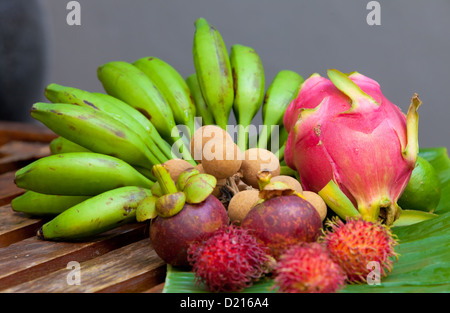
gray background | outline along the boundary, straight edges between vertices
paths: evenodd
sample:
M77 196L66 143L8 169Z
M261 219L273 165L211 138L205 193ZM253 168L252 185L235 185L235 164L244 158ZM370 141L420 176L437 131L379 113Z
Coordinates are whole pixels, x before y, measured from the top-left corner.
M384 94L405 112L409 105L409 101L414 92L418 93L424 105L420 108L419 143L421 147L445 146L450 148L450 129L448 122L450 115L450 0L415 1L409 0L381 1L381 26L369 26L366 22L368 0L353 0L304 1L282 0L80 0L81 8L81 26L70 26L66 24L67 0L43 0L47 24L48 36L45 40L48 48L47 69L42 87L51 82L72 86L92 91L103 91L96 75L98 65L115 60L133 61L144 56L156 56L170 63L185 77L194 72L192 56L192 45L195 18L204 17L220 31L228 47L237 43L253 47L260 55L264 65L267 84L282 69L292 69L306 78L315 71L325 76L327 68L336 68L344 72L357 71L378 81ZM259 125L261 118L259 113L253 122ZM35 100L44 100L40 93Z

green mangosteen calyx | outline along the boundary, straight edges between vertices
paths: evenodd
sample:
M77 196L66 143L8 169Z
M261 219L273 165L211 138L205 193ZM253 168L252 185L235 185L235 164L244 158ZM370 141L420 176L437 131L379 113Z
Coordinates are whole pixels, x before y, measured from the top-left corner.
M259 188L259 197L262 199L258 203L268 200L275 197L282 196L286 196L290 195L297 194L295 190L288 184L284 182L278 181L271 181L272 175L270 171L266 170L263 170L258 172L257 176Z
M137 211L138 221L145 221L160 216L166 218L171 217L179 213L183 208L185 203L196 204L203 202L213 191L216 185L217 181L214 176L207 174L201 174L197 169L190 169L186 170L180 174L176 183L173 180L164 164L157 164L152 167L152 173L157 180L152 187L152 196L145 199L142 202Z

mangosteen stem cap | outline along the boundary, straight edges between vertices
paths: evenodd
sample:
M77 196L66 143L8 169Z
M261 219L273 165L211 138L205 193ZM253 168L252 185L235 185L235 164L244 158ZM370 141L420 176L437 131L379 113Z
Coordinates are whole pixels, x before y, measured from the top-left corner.
M271 171L267 170L262 170L257 173L257 177L259 189L260 191L264 189L264 187L268 185L269 184L272 177Z
M174 193L178 192L178 190L174 182L166 168L165 165L161 164L157 164L152 167L152 174L154 175L158 182L162 192L165 195Z

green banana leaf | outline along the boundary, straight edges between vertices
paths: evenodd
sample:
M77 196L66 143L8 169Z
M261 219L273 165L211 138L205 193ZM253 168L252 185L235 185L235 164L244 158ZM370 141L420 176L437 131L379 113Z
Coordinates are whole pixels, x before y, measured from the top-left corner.
M421 149L419 154L430 162L437 171L442 185L442 193L441 200L435 212L439 217L411 225L391 228L397 236L400 243L396 248L399 258L394 264L392 272L377 285L362 284L358 285L348 285L339 292L348 293L437 293L450 292L450 161L446 147ZM168 293L200 293L207 291L202 284L196 285L193 273L168 265L165 284L163 292ZM264 279L243 291L250 293L262 293L273 292L271 279Z

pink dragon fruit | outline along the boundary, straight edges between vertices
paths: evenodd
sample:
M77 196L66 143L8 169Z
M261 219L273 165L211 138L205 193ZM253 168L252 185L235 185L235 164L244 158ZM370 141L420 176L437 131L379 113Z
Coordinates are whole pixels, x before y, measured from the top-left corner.
M381 220L387 225L391 225L402 211L397 202L409 180L416 161L418 150L418 117L417 110L421 103L416 93L412 99L407 115L403 114L399 108L388 100L381 92L379 84L374 80L355 72L347 75L331 68L328 72L329 80L315 73L303 83L297 97L289 104L284 117L284 125L289 134L285 152L285 160L288 166L298 171L304 189L319 193L333 210L341 217L360 216L369 221Z

